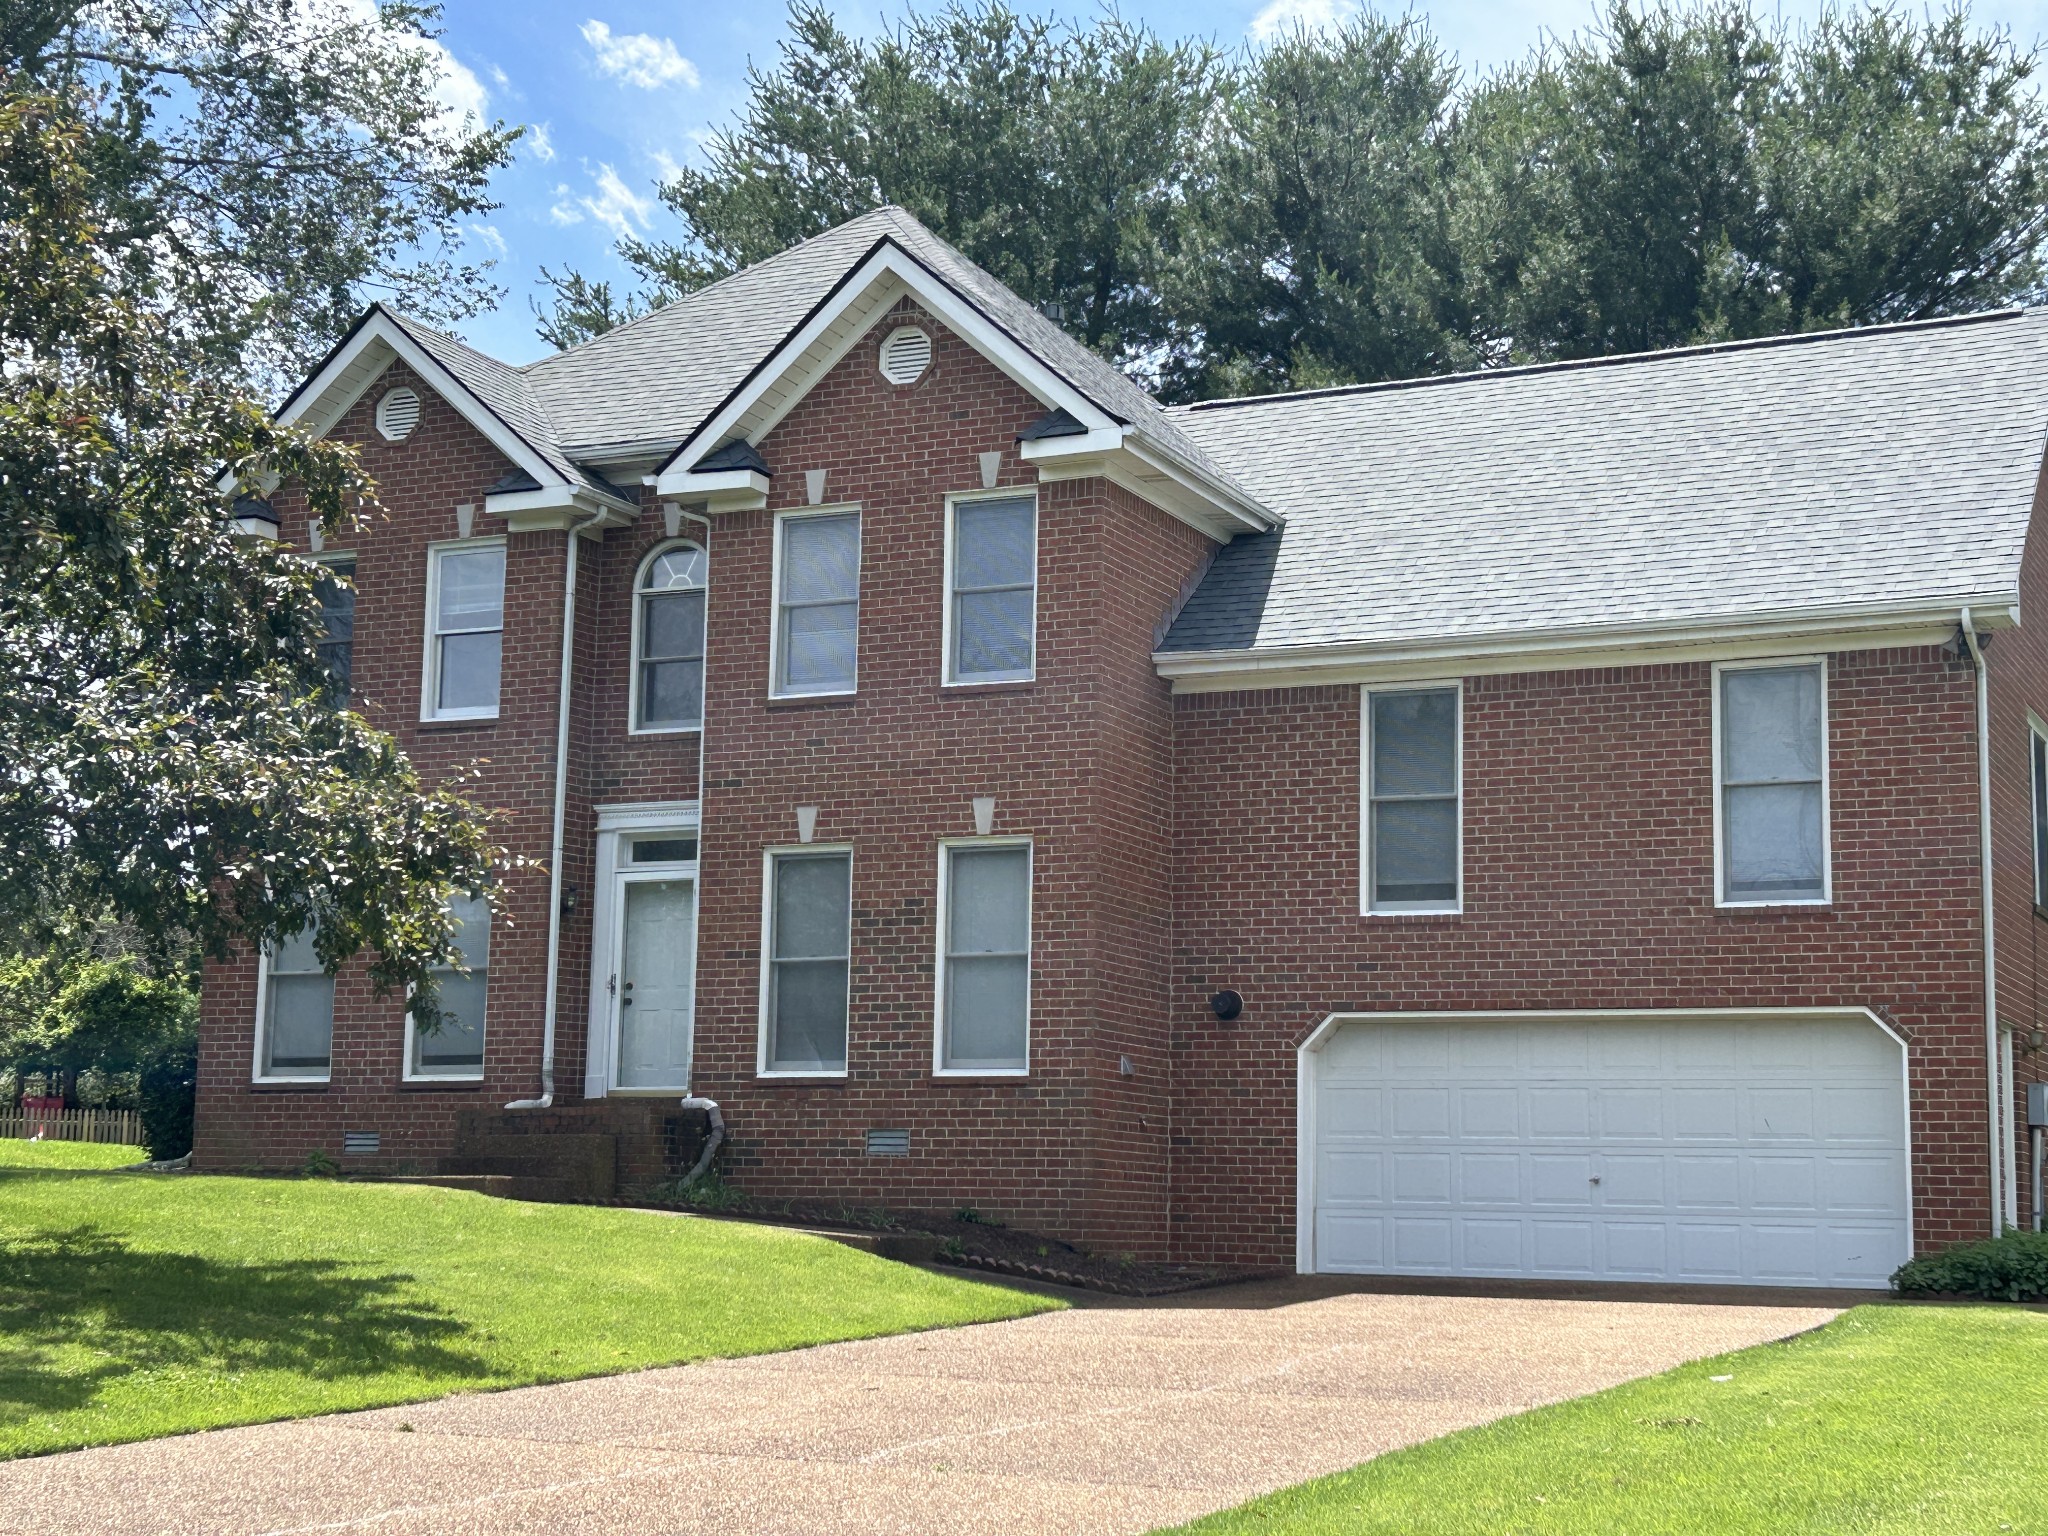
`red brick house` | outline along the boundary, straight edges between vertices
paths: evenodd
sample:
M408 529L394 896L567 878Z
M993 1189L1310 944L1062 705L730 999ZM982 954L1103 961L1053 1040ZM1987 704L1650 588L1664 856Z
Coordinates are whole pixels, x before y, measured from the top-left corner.
M687 1092L723 1106L729 1177L749 1192L921 1209L974 1205L1016 1226L1144 1255L1394 1273L1877 1286L1910 1252L1985 1235L2028 1208L2022 1083L2039 1074L2038 898L2048 860L2048 649L2022 619L2048 607L2034 524L2048 415L2048 315L2016 313L1166 410L900 211L885 208L582 346L515 370L388 311L373 309L283 410L360 446L387 510L322 549L287 486L244 513L354 580L333 594L335 646L355 703L435 775L469 765L523 867L464 913L471 974L448 989L460 1026L424 1037L351 966L327 979L295 944L212 971L206 989L196 1159L209 1167L299 1164L316 1150L367 1170L436 1169L477 1126L602 1138L625 1182L674 1169L660 1130Z

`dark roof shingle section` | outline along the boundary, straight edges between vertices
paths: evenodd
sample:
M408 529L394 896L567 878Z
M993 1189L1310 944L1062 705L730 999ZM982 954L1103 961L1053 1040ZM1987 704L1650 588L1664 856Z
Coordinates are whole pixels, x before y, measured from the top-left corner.
M1225 548L1162 642L1166 653L1384 644L1650 622L1723 621L1767 613L2013 594L2048 429L2048 311L1656 354L1594 366L1555 367L1175 409L1172 418L1288 522L1281 532L1241 537Z

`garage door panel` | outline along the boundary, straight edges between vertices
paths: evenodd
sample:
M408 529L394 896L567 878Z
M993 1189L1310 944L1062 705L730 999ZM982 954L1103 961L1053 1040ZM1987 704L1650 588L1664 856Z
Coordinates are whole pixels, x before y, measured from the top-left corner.
M1348 1026L1335 1032L1315 1059L1316 1206L1310 1228L1317 1268L1341 1271L1879 1286L1909 1253L1909 1190L1899 1046L1874 1025L1838 1022L1546 1021Z

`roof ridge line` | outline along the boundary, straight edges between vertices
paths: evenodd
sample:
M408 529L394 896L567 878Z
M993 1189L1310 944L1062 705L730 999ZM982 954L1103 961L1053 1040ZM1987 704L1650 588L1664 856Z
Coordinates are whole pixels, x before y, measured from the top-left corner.
M816 242L847 228L860 220L898 206L894 204L885 204L856 215L843 223L828 228L694 289L604 332L520 366L517 370L523 374L535 370L643 324L687 301L709 294L741 277L760 271Z
M1452 373L1256 395L1244 395L1164 407L1169 414L1181 415L1274 403L1329 398L1592 369L1843 340L1888 334L2026 318L2030 308L2018 306L1966 314L1788 334L1497 368L1477 368Z

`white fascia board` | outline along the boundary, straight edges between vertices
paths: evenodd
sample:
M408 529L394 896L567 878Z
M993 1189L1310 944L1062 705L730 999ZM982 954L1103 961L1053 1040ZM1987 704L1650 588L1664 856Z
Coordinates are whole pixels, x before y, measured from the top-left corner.
M701 502L710 513L757 510L766 506L771 483L768 477L754 470L737 469L728 471L697 472L675 471L647 479L663 498L686 502Z
M893 281L1047 408L1063 408L1091 429L1115 426L1108 414L1010 338L894 244L887 241L861 264L835 295L778 347L755 377L684 443L655 481L660 495L680 498L691 494L689 463L726 441L746 419L748 442L759 443L806 393L801 380L776 410L755 420L747 420L765 392L782 382L847 309L856 306L876 283ZM828 359L835 362L867 332L859 330Z
M1223 543L1244 532L1264 532L1281 521L1214 482L1176 463L1132 428L1111 428L1020 443L1020 458L1037 468L1041 482L1094 478L1105 478Z
M485 496L484 511L506 518L507 531L516 533L562 529L604 514L605 522L593 526L585 535L596 538L602 528L629 525L638 516L638 506L589 487L561 485L528 491Z
M1248 651L1154 652L1153 664L1177 694L1288 687L1382 683L1452 676L1465 677L1768 658L1797 651L1838 652L1941 644L1955 636L1962 607L1968 606L1979 629L1988 632L2017 626L2018 596L2012 592L1884 607L1865 605L1709 622L1592 626L1571 630L1528 631L1468 638Z
M319 435L325 435L377 380L394 357L403 360L509 460L544 485L563 485L562 474L473 395L466 385L416 343L396 322L380 310L373 312L351 338L331 356L321 370L276 415L281 425L303 420Z

